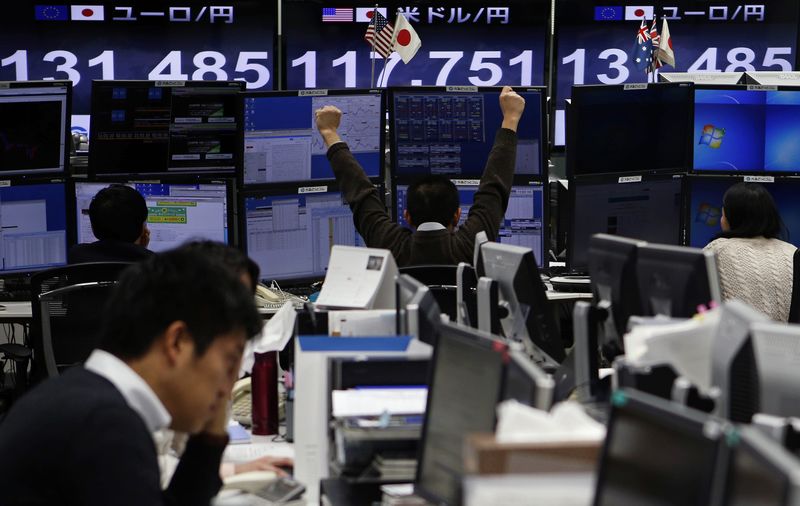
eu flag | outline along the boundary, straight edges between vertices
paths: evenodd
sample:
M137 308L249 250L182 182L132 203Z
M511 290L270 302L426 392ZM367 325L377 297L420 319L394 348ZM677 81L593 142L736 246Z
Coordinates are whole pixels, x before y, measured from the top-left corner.
M597 21L615 21L624 19L624 10L622 6L596 6L594 19Z
M35 19L43 21L66 21L69 19L68 6L64 5L35 5Z

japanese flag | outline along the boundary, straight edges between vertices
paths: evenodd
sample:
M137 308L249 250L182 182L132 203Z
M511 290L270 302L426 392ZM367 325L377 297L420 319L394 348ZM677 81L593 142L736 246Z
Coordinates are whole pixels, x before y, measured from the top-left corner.
M356 13L355 22L370 22L376 9L373 7L362 8L356 8ZM381 15L388 18L387 11L387 7L378 7L377 10Z
M104 21L104 6L100 5L71 5L71 20L76 21Z
M663 64L675 67L675 56L666 17L663 21L661 35L661 40L656 57Z
M393 48L400 56L406 64L413 58L421 46L421 41L418 35L407 19L403 14L398 13L394 27L394 31L392 40Z
M625 6L625 20L639 20L643 18L648 19L652 19L654 16L654 6L650 5L638 5L634 6Z

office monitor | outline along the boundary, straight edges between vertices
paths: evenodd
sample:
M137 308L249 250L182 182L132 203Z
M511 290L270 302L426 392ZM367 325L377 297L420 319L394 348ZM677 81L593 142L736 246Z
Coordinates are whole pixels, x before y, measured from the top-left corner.
M729 438L730 456L721 493L721 499L717 504L721 506L793 506L800 503L800 460L776 442L753 427L742 426L738 430L737 438Z
M244 161L241 180L246 185L335 179L327 155L327 148L316 127L314 111L327 105L337 106L343 113L338 132L369 178L382 180L384 163L385 109L382 90L325 90L286 92L255 92L242 94L240 98L244 121L243 143Z
M715 253L695 248L654 244L647 244L638 247L637 274L642 316L653 316L660 315L678 318L690 318L696 314L700 305L708 307L712 303L721 304L721 292Z
M697 84L713 84L734 85L739 84L745 79L745 72L658 72L659 82L689 82Z
M71 81L28 81L26 82L0 82L0 176L23 175L31 176L51 174L64 174L69 165L69 154L71 137L70 124L72 85Z
M224 174L233 175L241 163L240 135L242 123L237 103L238 92L244 90L245 82L189 81L92 81L92 109L90 131L89 174L93 176L117 176L179 174Z
M797 387L800 382L800 359L797 352L800 335L800 326L775 322L755 322L751 327L752 340L759 386L760 413L785 417L800 417L800 394Z
M550 409L553 403L553 397L555 385L553 378L541 368L534 363L522 350L511 349L509 353L509 360L506 364L503 387L503 400L513 399L525 405L546 411Z
M724 457L723 433L721 424L705 414L647 394L630 390L619 390L612 395L612 405L605 442L600 460L593 504L597 506L698 506L711 504L715 470Z
M565 347L546 295L546 290L539 273L533 253L530 249L506 244L486 243L481 248L486 276L497 282L499 286L500 304L507 307L509 315L501 320L502 332L507 339L522 342L527 352L539 363L553 366L563 361L565 357Z
M455 178L481 178L503 117L499 104L500 87L464 87L416 87L391 89L389 95L390 142L391 162L395 177L418 177L431 174L443 175ZM522 87L514 89L527 101L517 132L518 139L514 174L546 177L545 88Z
M323 279L326 275L331 249L334 245L366 246L354 227L352 211L340 192L326 186L305 187L289 186L239 192L239 216L238 217L242 249L261 267L261 281L268 283L274 280L286 284L302 284Z
M549 240L546 213L547 208L545 188L543 184L538 182L531 182L527 184L520 184L512 186L507 209L496 241L505 244L511 244L529 248L534 252L538 267L544 268L548 250ZM473 202L474 196L478 189L478 181L472 180L456 180L455 183L458 190L461 213L458 225L461 226L466 220ZM397 224L410 228L402 213L407 207L408 185L397 183L393 192Z
M428 344L435 346L437 338L441 314L438 303L428 286L407 274L400 274L396 280L396 299L397 321L396 330L398 335L411 335Z
M800 89L789 87L777 87L704 85L696 87L693 138L694 151L692 169L697 172L743 173L770 173L793 174L800 173L800 151L795 140L800 133Z
M658 83L645 85L575 86L572 90L572 99L567 123L566 162L568 176L616 173L686 172L691 164L691 132L694 89L691 83ZM655 118L651 122L644 118Z
M462 452L466 435L477 432L492 433L495 427L495 407L503 397L504 363L507 357L506 345L484 333L450 323L442 323L438 340L434 353L424 424L419 449L415 493L433 503L455 505L462 503L462 480L464 473Z
M591 287L595 303L598 308L608 311L608 315L602 325L603 332L600 344L606 347L615 348L618 353L623 351L622 336L626 333L629 317L641 314L638 282L636 269L638 248L647 243L643 241L604 234L597 234L591 237L588 255Z
M689 245L693 247L704 247L721 233L721 219L723 198L726 191L735 184L745 181L745 177L729 175L723 176L696 175L687 177L687 196L686 202L688 207L685 211L686 234ZM800 246L800 201L796 198L800 191L800 179L775 177L774 179L760 182L772 196L785 227L780 239Z
M229 206L232 201L232 181L184 182L172 182L153 180L145 182L127 181L117 181L116 184L124 184L136 190L144 197L148 210L147 226L150 231L150 242L147 247L152 251L157 252L169 250L191 240L201 239L233 244L233 213ZM89 243L97 241L91 227L89 208L92 200L99 191L109 186L113 182L74 182L76 228L77 234L73 243Z
M777 86L796 86L800 85L800 72L792 71L747 71L744 76L745 78L745 84L752 85Z
M21 182L13 181L6 185L0 185L0 275L33 272L53 267L66 266L67 260L68 232L71 226L66 211L68 203L68 197L63 180L44 180L36 182Z
M678 245L682 243L683 177L674 175L662 176L631 176L631 179L612 176L580 178L570 182L570 224L567 243L567 266L572 272L585 273L588 267L590 238L597 233L616 235L649 242Z

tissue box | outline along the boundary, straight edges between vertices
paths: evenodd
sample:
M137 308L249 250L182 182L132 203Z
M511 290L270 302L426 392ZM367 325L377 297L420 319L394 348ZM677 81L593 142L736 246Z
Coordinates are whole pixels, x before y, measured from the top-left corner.
M600 455L602 442L548 442L526 443L498 443L493 434L469 434L465 441L465 471L470 474L485 475L489 474L536 473L561 473L594 472Z

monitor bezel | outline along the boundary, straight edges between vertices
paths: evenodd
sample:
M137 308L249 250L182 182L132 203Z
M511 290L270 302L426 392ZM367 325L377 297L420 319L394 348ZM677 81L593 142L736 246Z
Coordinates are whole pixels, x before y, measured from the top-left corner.
M694 151L697 145L694 138L694 117L696 113L696 95L695 95L693 107L692 120L692 143L691 162L686 173L694 175L715 176L766 176L783 177L800 176L800 167L794 171L767 171L769 170L731 171L699 170L694 167ZM726 90L737 91L767 92L778 91L787 91L800 93L800 85L793 86L789 85L780 86L747 84L727 85L719 84L721 85L702 83L704 84L695 84L695 92L700 91Z
M90 135L88 165L88 175L90 179L121 178L162 178L187 176L217 178L234 177L238 172L243 162L243 156L239 149L238 136L236 144L237 150L234 154L234 170L213 170L193 171L189 170L173 171L168 170L169 162L165 159L160 171L156 172L146 172L98 171L99 162L95 153L94 157L92 148L95 144L99 127L93 124L96 120L98 86L124 87L138 85L150 85L154 87L175 88L208 88L228 86L232 88L238 88L237 92L243 92L247 83L243 81L209 81L187 80L174 81L152 80L110 80L94 79L92 83L90 98L91 109L90 122ZM234 105L234 114L238 116L239 130L243 129L241 114L238 103Z
M430 93L459 95L477 93L496 93L498 97L503 88L502 86L402 86L398 87L389 87L386 99L386 107L388 111L390 162L392 169L392 179L417 179L413 176L397 173L397 152L393 147L397 144L396 131L393 127L395 119L394 97L398 94L406 94L413 93L426 94ZM550 133L547 127L548 112L546 108L548 99L546 86L514 86L513 90L520 93L527 92L539 93L540 99L540 106L541 116L539 124L542 135L540 146L540 174L519 174L514 177L522 177L528 180L539 180L545 182L549 179L549 143ZM451 179L476 179L468 176L451 174L446 176ZM497 125L496 129L488 130L495 132L501 128ZM525 116L524 112L521 120L524 121Z
M685 141L683 157L684 165L680 167L663 168L632 171L585 172L577 168L574 153L582 149L575 129L576 117L579 113L579 104L581 95L614 90L620 93L633 93L643 90L649 90L653 87L666 89L673 88L689 88L690 98L688 105L689 113L687 117L686 132L693 132L694 110L694 84L689 82L662 82L660 83L652 83L609 85L596 84L584 85L577 85L572 87L570 107L565 108L565 158L566 174L569 179L607 175L620 177L647 174L651 175L685 173L689 171L692 164L693 155L692 136L687 134Z
M335 181L330 181L325 183L311 186L306 184L273 185L241 189L237 189L237 212L236 223L239 235L238 247L244 254L248 256L247 241L246 199L251 198L259 198L275 196L298 195L301 188L310 188L318 189L324 185L325 191L314 191L303 193L309 195L324 193L342 193ZM302 287L323 280L325 275L320 276L306 276L280 279L276 281L283 287ZM373 187L382 196L384 189L382 184L373 183ZM274 279L266 279L262 277L261 282L271 283ZM263 276L263 272L259 275Z
M423 468L421 464L424 460L425 450L429 429L428 416L430 412L433 391L435 387L436 365L441 349L435 345L429 369L428 384L428 396L426 401L425 418L420 436L417 457L418 464L416 468L414 483L414 494L419 496L426 500L435 504L445 504L444 500L434 492L420 485ZM465 326L450 322L439 322L439 338L447 332L453 333L467 341L473 346L483 348L488 352L498 353L508 356L508 346L498 337ZM500 374L502 374L497 395L498 403L503 399L505 368L505 363Z
M242 121L244 121L244 105L246 100L250 98L310 97L333 96L372 95L379 94L381 98L380 139L379 175L368 177L373 184L383 183L386 175L386 158L385 154L386 148L386 109L387 105L385 89L375 88L354 88L352 89L313 89L289 91L285 90L277 91L243 91L239 93L237 104ZM244 177L244 150L246 131L244 125L240 132L239 147L242 154L242 161L237 168L236 177L240 188L249 190L263 188L298 185L305 183L329 184L336 181L335 177L324 179L318 179L291 181L284 181L268 183L246 183ZM312 130L317 128L312 124ZM345 143L348 139L342 139Z
M612 174L589 176L572 179L568 193L569 227L567 232L566 265L570 271L588 273L588 263L576 269L574 260L575 250L575 234L576 226L577 186L584 185L601 185L614 183L619 184L636 184L657 181L680 180L681 194L685 196L685 174L662 173L658 174L646 173L636 174ZM674 245L682 245L685 239L684 233L685 229L684 222L685 215L682 214L679 219L678 236L678 242ZM680 206L681 211L685 208L685 197ZM632 238L628 238L645 241L644 239Z
M228 240L226 244L230 246L236 246L238 239L236 225L236 213L237 207L236 202L235 181L231 178L199 177L185 176L164 177L165 178L113 177L79 179L71 178L67 183L67 190L70 200L67 210L74 224L68 238L69 248L79 244L78 229L76 188L78 184L165 184L169 185L196 184L225 184L226 197Z
M0 82L0 88L9 89L39 88L46 87L66 87L65 115L63 127L64 131L63 168L51 170L38 170L32 173L28 170L0 171L0 179L14 178L18 180L22 178L44 179L51 178L66 177L70 172L70 158L72 142L71 124L72 112L73 86L72 81L68 80L45 80L40 81L4 81Z

